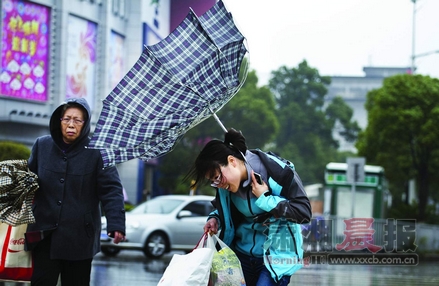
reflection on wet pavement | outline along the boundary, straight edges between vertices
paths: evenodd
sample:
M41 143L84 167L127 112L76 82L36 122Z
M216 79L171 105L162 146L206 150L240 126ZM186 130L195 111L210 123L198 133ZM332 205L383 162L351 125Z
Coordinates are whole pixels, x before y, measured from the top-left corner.
M415 266L378 266L356 265L312 265L301 269L292 276L290 285L299 285L303 286L312 285L344 285L367 286L415 285L419 286L424 285L439 285L439 278L436 274L439 268L439 262L425 262Z
M427 285L439 285L439 275L437 275L439 267L439 261L425 262L421 261L418 266L378 266L356 265L332 265L312 264L304 267L292 276L290 285L298 285L302 286L313 285L334 285L338 286L343 285L377 286L400 285L414 285L418 286ZM161 259L153 260L146 258L142 252L130 251L123 251L115 257L106 257L101 254L99 254L94 258L90 286L135 286L139 285L148 286L156 286L174 253L184 254L181 252L175 252L165 255ZM0 286L29 286L29 283L15 282L4 282L0 281Z

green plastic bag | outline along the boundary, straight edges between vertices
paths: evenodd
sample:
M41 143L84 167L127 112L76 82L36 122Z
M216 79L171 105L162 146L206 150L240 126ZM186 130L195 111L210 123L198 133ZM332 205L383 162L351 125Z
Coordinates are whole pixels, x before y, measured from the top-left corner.
M232 249L231 249L222 241L215 235L213 235L214 240L217 242L220 247L220 250L215 250L213 257L211 269L210 273L210 277L208 286L233 286L246 285L240 261Z

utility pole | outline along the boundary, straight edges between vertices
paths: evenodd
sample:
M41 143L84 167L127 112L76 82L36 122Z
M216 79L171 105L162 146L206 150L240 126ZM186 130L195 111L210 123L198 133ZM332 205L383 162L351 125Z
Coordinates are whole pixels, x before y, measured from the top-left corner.
M411 66L411 73L414 74L415 74L415 57L416 59L415 52L415 33L416 15L416 1L418 0L411 0L413 3L413 17L412 22L413 20L412 27L412 47Z
M411 73L414 74L416 69L415 62L416 58L427 56L432 54L439 53L439 50L436 50L416 55L415 52L415 41L416 19L416 2L419 0L411 0L413 3L413 14L412 33L412 46L411 65Z
M358 182L364 183L365 179L365 157L349 157L346 159L347 167L346 176L347 182L351 184L351 217L354 218L355 216L355 211L356 201L355 197L356 193L356 186Z

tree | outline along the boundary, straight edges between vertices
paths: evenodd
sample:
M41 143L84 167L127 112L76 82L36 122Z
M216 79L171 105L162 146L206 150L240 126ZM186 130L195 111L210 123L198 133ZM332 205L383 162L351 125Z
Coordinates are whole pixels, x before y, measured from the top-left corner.
M276 139L276 151L282 156L294 162L303 181L307 183L323 182L325 165L329 162L338 159L338 143L333 137L332 133L336 122L340 121L344 128L339 134L352 142L355 138L360 129L357 123L352 121L353 110L340 98L335 98L325 110L325 97L327 93L327 87L330 83L330 77L320 75L317 69L308 66L307 62L303 61L297 68L290 69L284 66L273 72L268 85L275 95L277 103L277 113L281 127L280 132Z
M245 137L249 148L262 148L266 144L273 141L279 128L279 123L275 111L275 102L274 97L267 87L257 87L258 78L255 71L250 71L244 84L239 91L217 114L221 121L227 129L232 128L242 131ZM170 193L188 193L190 182L183 181L184 177L193 163L198 154L207 142L213 138L224 139L224 132L214 118L210 117L186 133L180 141L176 145L174 150L161 158L160 171L162 178L159 182L159 185ZM202 189L197 193L210 193L213 188L207 187Z
M336 121L340 122L341 127L339 131L338 130L339 135L343 137L346 141L350 142L354 142L358 137L358 135L361 129L356 121L352 121L353 117L353 111L351 107L347 105L345 101L340 96L336 96L328 106L327 105L326 112L327 117L330 121L330 126L336 126Z
M241 130L246 138L246 141L249 148L263 148L265 144L273 141L277 134L279 129L279 123L276 114L276 105L274 96L267 87L257 87L258 79L255 71L250 71L244 84L238 93L218 114L224 124L228 128L232 127L237 130ZM221 132L221 138L223 138L223 132Z
M411 179L416 179L419 209L418 219L425 220L428 199L437 195L438 180L436 175L439 162L439 80L421 75L397 75L385 79L382 87L369 92L367 96L366 109L368 113L368 126L360 135L356 145L360 155L365 156L368 162L380 165L385 168L386 176L391 184L397 189L390 190L394 196L399 195L403 192L404 185Z

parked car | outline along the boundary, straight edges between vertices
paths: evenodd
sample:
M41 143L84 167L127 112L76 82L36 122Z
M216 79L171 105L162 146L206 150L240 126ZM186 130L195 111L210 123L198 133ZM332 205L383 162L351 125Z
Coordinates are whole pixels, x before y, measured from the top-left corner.
M126 241L114 244L107 234L106 218L102 216L101 248L101 252L107 256L115 256L122 250L141 250L148 258L158 258L172 250L182 250L188 252L194 249L197 243L203 235L203 226L205 225L208 215L213 209L211 202L214 198L213 196L195 195L196 196L182 195L166 195L156 197L143 203L126 213Z

